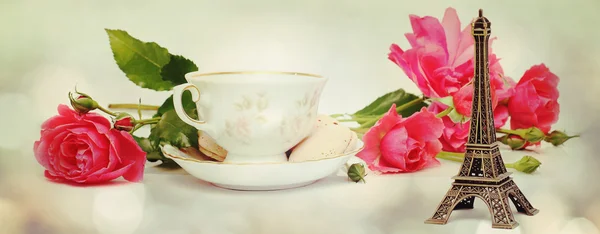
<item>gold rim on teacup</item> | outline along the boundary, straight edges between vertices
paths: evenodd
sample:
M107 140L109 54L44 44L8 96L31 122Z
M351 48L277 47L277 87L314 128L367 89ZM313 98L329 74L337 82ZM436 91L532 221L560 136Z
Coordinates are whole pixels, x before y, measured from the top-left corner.
M357 153L364 149L365 145L362 143L361 147L349 152L340 154L330 157L325 158L308 160L295 162L277 162L255 163L232 163L213 161L204 161L193 158L186 158L174 155L168 153L163 150L163 146L160 146L162 152L168 157L182 160L187 161L199 163L206 163L224 165L260 165L283 164L295 164L311 162L329 160ZM184 154L186 153L175 147L171 145L170 146L178 150Z
M300 72L295 72L273 71L230 71L228 72L212 72L208 73L196 72L191 72L186 75L190 78L200 77L203 76L224 75L245 74L281 74L286 75L305 76L317 78L323 78L323 76L315 74L306 73Z

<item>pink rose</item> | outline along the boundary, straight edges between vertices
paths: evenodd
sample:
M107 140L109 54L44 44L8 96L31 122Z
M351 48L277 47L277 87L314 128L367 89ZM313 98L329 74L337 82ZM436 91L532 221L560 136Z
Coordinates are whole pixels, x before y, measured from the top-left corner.
M460 21L454 8L447 8L441 23L438 19L430 16L421 17L410 15L413 33L404 34L412 47L404 52L397 44L392 44L388 58L399 66L427 97L440 98L451 96L471 81L473 77L474 39L470 32L470 25L466 25L461 31L460 26ZM489 59L491 79L500 81L503 71L498 59L491 49L492 37L489 47ZM496 88L503 88L501 85Z
M442 133L443 125L442 121L425 108L409 117L404 119L397 114L395 105L394 103L387 113L371 128L367 132L363 137L365 144L365 148L356 155L365 161L371 170L384 173L407 172L414 172L429 167L439 165L439 161L435 157L441 150L442 146L438 139Z
M42 124L41 136L40 140L34 143L34 152L37 160L45 169L45 176L49 179L57 181L64 181L89 184L110 181L121 176L128 181L137 182L142 181L146 154L138 145L129 133L111 128L110 122L102 116L94 113L80 114L65 105L58 105L59 115L50 118Z
M495 127L498 128L504 126L509 116L506 104L509 98L514 92L514 81L507 77L504 77L508 84L504 84L502 80L491 80L490 84L492 103L494 114ZM472 104L474 91L473 82L461 88L458 92L454 93L452 97L453 105L457 113L467 118L470 118L472 113Z
M448 152L465 152L466 148L466 144L468 140L469 131L470 127L470 120L460 123L453 122L449 116L445 116L441 118L444 125L443 132L439 140L442 144L443 148L441 149ZM504 125L506 120L508 119L508 115L505 106L499 105L494 111L495 127L498 128ZM433 102L428 108L430 112L437 113L444 111L447 107L447 106L438 102Z
M495 90L492 93L494 102L493 107L495 128L500 128L504 126L508 120L509 116L508 108L507 106L509 98L516 92L514 88L516 84L510 77L505 76L500 79L494 79L490 80L491 86L491 90Z
M557 86L560 79L543 64L533 66L525 72L523 76L516 85L514 95L508 100L508 111L511 117L510 125L512 129L520 129L532 127L537 127L545 133L549 132L553 124L557 122L560 109L558 101L559 94Z
M442 150L449 152L464 152L466 148L465 149L465 145L468 139L469 130L470 124L470 120L462 123L457 123L453 122L449 116L445 116L441 118L443 122L444 126L442 134L439 139L442 145ZM448 107L445 105L437 102L433 102L429 107L428 110L434 113L438 113L443 111Z

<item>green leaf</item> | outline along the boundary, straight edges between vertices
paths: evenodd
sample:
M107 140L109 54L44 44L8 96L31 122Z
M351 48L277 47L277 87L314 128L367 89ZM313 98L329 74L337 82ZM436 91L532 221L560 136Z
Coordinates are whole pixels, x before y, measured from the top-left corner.
M158 117L171 110L174 110L173 97L172 95L163 102L163 103L158 109L156 114L152 117ZM192 100L191 93L188 91L182 94L182 104L185 110L189 112L197 110L196 109L196 105Z
M158 160L162 160L164 162L170 160L162 155L162 153L159 148L157 148L153 146L151 141L147 138L142 137L138 137L134 135L132 135L140 147L145 153L146 151L146 159L151 162L154 162Z
M198 148L198 131L193 127L181 121L174 110L169 110L162 115L160 121L151 128L151 132L148 138L134 137L138 144L147 154L147 160L153 162L161 159L162 163L158 166L165 168L179 168L179 165L171 159L164 156L160 148L161 145L169 144L178 148L193 147ZM188 115L193 118L197 117L195 108L188 111Z
M193 147L198 147L198 130L194 127L189 125L181 120L176 113L175 110L169 110L162 115L160 120L151 130L149 139L152 143L153 147L157 148L161 145L168 144L178 148ZM196 109L194 109L187 111L189 116L192 118L197 118Z
M140 137L133 135L132 136L138 144L143 151L147 153L155 150L148 138Z
M163 79L161 75L161 69L170 62L171 56L166 49L153 42L143 42L129 35L126 31L120 30L114 30L106 29L109 39L111 48L116 62L119 67L133 83L143 88L153 89L158 91L169 90L174 86L171 81Z
M171 82L175 86L181 84L188 83L184 75L190 72L198 71L198 67L190 60L178 55L170 55L170 62L162 68L161 73L162 78Z
M387 112L394 102L398 108L399 107L414 100L419 99L419 97L413 94L405 92L403 89L399 89L392 92L390 92L378 98L373 102L364 108L360 110L353 114L355 116L374 116L381 115ZM423 102L420 102L404 109L398 112L398 113L404 117L407 117L418 111L423 107L427 106L427 104Z

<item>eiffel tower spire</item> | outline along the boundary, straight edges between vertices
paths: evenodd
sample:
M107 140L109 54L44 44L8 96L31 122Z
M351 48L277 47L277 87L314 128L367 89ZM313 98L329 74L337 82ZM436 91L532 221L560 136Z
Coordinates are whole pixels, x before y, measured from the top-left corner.
M479 9L479 17L472 24L472 35L474 36L475 50L474 60L475 64L474 78L473 82L474 88L472 110L470 128L470 132L468 140L468 144L491 144L495 142L496 137L491 99L491 93L490 86L488 48L491 31L491 24L487 18L483 17L483 12Z
M518 211L530 215L534 215L539 211L531 205L512 179L503 162L497 143L491 97L488 57L488 44L491 31L491 22L483 16L483 12L479 9L479 17L471 23L472 31L475 42L475 53L474 58L475 62L473 84L474 85L471 120L468 141L466 145L465 157L459 173L453 177L454 181L444 198L437 208L435 214L425 223L438 224L446 224L453 210L474 208L474 199L477 197L487 204L492 216L492 228L512 229L518 225L510 209L509 198L515 205Z

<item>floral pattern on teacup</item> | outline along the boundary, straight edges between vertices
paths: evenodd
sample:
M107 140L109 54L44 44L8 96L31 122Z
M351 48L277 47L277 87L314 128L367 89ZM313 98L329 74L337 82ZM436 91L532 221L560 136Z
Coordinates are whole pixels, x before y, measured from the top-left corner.
M267 109L269 105L269 102L264 91L251 96L246 95L242 96L241 100L233 104L235 109L240 114L225 121L225 131L228 136L236 139L246 144L250 144L252 139L253 134L252 129L256 124L261 125L265 124L267 122L267 118L262 112Z
M305 130L306 126L314 126L309 122L315 117L316 109L318 106L318 101L320 94L320 89L317 89L311 92L307 92L304 97L300 100L296 100L296 106L295 111L288 115L284 116L281 123L280 127L280 131L282 138L286 143L295 141L297 137L301 137L301 135L298 135L299 132Z

